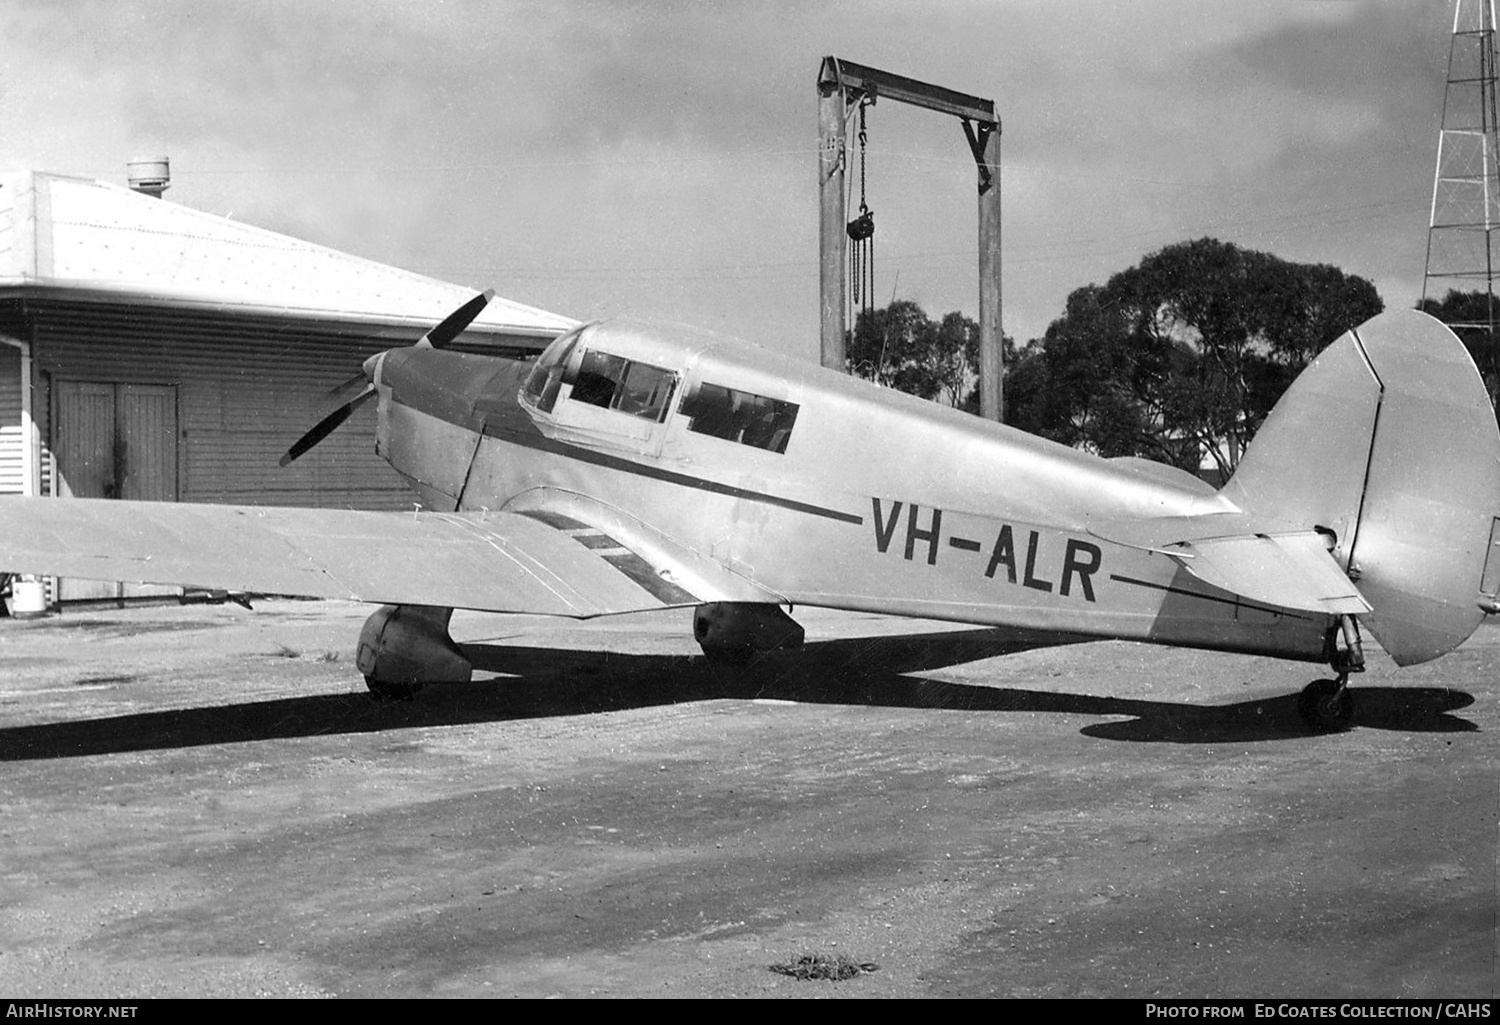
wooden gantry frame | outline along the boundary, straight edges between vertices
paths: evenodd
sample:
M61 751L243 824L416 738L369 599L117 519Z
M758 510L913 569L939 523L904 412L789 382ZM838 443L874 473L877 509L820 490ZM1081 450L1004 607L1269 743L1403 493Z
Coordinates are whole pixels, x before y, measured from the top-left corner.
M847 277L845 259L847 211L845 176L847 161L847 122L850 111L863 102L882 97L959 117L977 166L980 367L979 376L981 415L995 421L1003 420L1003 356L1001 314L1000 124L992 101L828 56L823 59L817 83L819 99L819 129L821 354L824 367L846 370L845 346Z

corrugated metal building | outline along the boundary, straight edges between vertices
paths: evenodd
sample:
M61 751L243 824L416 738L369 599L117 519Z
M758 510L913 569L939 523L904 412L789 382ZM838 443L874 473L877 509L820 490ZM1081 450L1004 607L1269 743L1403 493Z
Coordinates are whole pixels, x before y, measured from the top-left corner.
M0 173L0 493L383 509L410 508L416 499L374 453L372 403L312 452L286 469L276 465L279 455L331 406L326 390L355 374L368 354L413 341L475 292L105 183L34 172ZM536 351L576 321L497 298L462 336L457 347L506 354ZM65 581L57 598L106 598L122 593L117 586Z

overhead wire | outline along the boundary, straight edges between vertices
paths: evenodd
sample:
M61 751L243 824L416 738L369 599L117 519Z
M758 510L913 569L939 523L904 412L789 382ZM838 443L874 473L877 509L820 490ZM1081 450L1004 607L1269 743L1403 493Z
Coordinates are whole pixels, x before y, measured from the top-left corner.
M1233 230L1250 237L1274 233L1280 226L1289 224L1324 227L1355 223L1371 223L1397 216L1410 202L1390 201L1325 208L1273 217L1201 223L1190 228L1164 227L1067 239L1061 248L1040 247L1007 251L1006 264L1012 266L1115 255L1138 251L1142 246L1121 244L1156 237L1164 244L1190 237ZM599 265L592 267L545 267L532 262L524 265L444 265L433 269L495 274L521 279L587 280L618 277L633 280L716 280L728 278L770 279L805 275L816 270L816 258L788 260L748 261L697 266L687 269L670 265L640 266ZM936 267L950 261L973 259L971 248L899 252L886 258L907 267ZM1386 210L1380 216L1318 217L1362 210Z

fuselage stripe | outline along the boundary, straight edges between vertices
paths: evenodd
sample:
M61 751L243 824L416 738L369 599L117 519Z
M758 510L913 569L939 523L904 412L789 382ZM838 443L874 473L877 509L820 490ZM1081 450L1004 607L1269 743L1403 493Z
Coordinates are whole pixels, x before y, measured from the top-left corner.
M484 435L507 443L560 455L582 462L726 496L764 503L795 511L861 526L865 519L859 515L718 482L699 477L645 465L626 459L597 452L581 447L548 439L539 434L524 433L496 425L486 424Z

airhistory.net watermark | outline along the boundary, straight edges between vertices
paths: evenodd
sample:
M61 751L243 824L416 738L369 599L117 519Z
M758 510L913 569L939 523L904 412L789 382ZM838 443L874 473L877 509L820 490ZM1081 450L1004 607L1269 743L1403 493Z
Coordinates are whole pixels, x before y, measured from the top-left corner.
M97 1004L19 1001L6 1003L4 1017L8 1019L99 1018L135 1018L138 1005L130 1004Z

